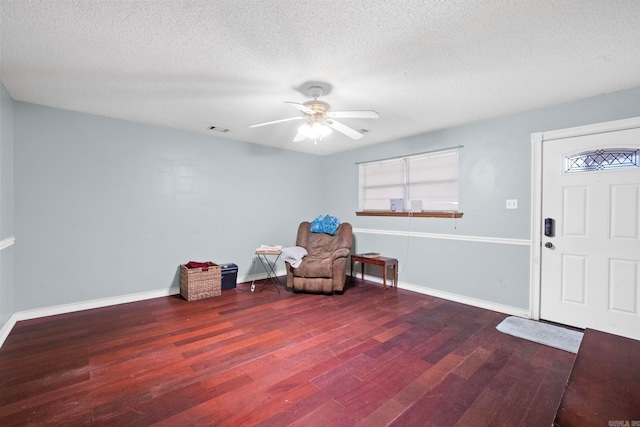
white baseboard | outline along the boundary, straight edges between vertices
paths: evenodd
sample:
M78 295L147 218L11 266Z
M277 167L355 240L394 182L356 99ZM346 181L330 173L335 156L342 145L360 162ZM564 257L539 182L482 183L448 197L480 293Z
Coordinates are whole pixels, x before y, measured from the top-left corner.
M16 315L14 313L3 326L0 330L0 347L1 347L15 325L17 321L16 319Z
M255 280L261 280L266 278L267 277L267 273L260 273L256 274L252 274L238 277L237 279L237 283L242 283L251 282ZM287 269L283 268L275 271L276 275L279 276L285 276L286 274L286 270Z
M81 302L60 305L35 309L16 312L14 315L17 321L27 320L44 317L91 309L150 299L179 294L180 292L179 288L170 287L172 288L124 295L122 296L104 298Z
M12 329L18 321L27 320L79 311L121 304L172 295L179 294L180 290L174 287L167 289L137 293L114 297L104 298L93 300L47 307L36 309L21 311L14 313L0 331L0 347L2 346Z
M26 320L67 313L90 309L103 307L167 296L180 294L180 287L171 287L171 288L146 292L137 293L114 297L110 297L82 302L61 305L17 312L14 315L17 321ZM256 280L266 279L267 273L259 273L261 274L250 275L238 278L237 282L241 283ZM283 275L287 272L283 269L282 271L275 271L279 275Z
M112 297L36 309L22 311L14 313L0 330L0 348L17 322L18 321L26 320L109 306L179 294L180 290L177 286L166 289L130 294L116 297ZM489 310L526 318L530 317L529 310L500 304L425 287L399 281L398 288L407 290ZM237 283L242 283L265 279L266 273L238 277ZM382 284L382 278L365 274L365 280ZM277 275L281 276L286 274L286 270L277 270ZM392 282L388 280L388 287Z
M468 305L484 309L524 318L530 318L530 314L528 309L519 308L461 295L444 291L399 281L398 288L408 290L414 292ZM382 278L377 276L373 276L365 274L364 278L365 280L382 284ZM387 287L394 282L387 277ZM360 277L359 273L356 277Z
M180 294L180 287L170 287L172 288L145 292L137 293L114 297L110 297L75 303L66 304L36 309L21 311L14 313L0 330L0 348L18 321L27 320L97 308L111 306L126 303L139 301L167 296ZM237 283L249 282L266 278L267 273L261 273L237 278ZM279 275L285 275L287 271L283 269L275 271Z

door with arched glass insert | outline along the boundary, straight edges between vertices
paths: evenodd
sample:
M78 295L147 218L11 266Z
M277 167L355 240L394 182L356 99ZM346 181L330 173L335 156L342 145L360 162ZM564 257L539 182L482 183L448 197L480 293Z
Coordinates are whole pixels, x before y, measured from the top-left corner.
M636 128L542 142L542 217L544 221L541 258L541 283L540 318L583 328L587 327L634 338L640 339L640 129Z

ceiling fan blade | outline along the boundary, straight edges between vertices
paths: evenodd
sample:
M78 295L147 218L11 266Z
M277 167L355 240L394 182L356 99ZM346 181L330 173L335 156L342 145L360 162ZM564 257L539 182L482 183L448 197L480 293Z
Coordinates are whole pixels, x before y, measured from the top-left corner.
M334 120L326 120L325 123L330 127L348 136L353 139L358 139L362 138L363 134L341 123Z
M295 137L294 136L293 142L301 142L306 138L305 135L300 132L298 132Z
M338 118L379 118L379 114L375 111L371 110L356 110L352 111L338 111L325 113L327 117Z
M285 102L285 103L293 105L297 108L301 110L303 112L309 114L314 114L314 111L306 106L302 104L294 102L286 101Z
M284 122L290 121L293 120L306 119L306 117L300 116L296 116L298 117L293 117L267 122L250 125L249 127L252 128L268 125Z

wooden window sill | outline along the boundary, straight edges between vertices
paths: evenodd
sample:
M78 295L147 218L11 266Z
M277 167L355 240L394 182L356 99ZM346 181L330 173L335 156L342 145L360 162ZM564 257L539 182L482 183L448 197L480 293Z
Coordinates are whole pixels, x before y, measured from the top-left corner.
M410 212L379 211L359 211L355 213L358 216L377 216L400 217L421 217L444 218L460 218L464 215L462 212L454 211L432 211Z

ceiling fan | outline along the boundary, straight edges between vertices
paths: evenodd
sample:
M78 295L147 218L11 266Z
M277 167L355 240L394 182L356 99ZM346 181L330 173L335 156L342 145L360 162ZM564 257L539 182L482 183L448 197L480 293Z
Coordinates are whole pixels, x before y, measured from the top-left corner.
M311 86L308 91L309 95L313 100L301 103L285 101L285 103L293 105L301 111L303 115L272 121L250 125L251 128L296 120L306 120L305 124L301 126L292 142L299 142L307 138L318 140L335 130L353 139L358 139L362 138L363 134L333 119L336 118L378 118L379 114L375 111L371 110L347 111L331 111L331 106L327 103L316 99L323 94L323 89L319 86Z

